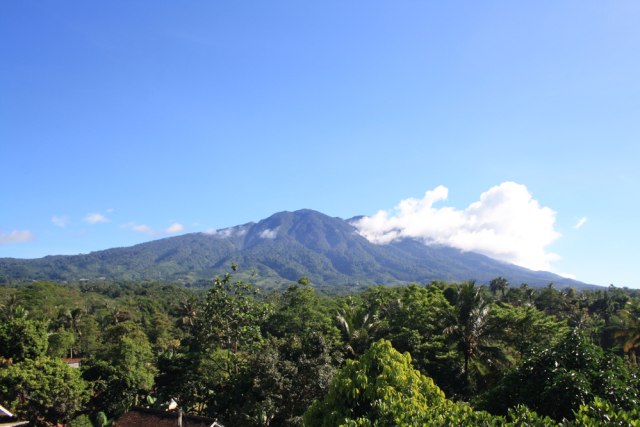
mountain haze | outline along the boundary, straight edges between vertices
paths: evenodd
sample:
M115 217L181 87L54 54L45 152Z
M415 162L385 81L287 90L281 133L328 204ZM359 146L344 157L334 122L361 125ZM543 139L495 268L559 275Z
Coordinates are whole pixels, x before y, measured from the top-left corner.
M497 276L504 276L513 284L527 283L533 286L543 286L551 282L561 286L586 287L591 286L547 272L537 272L495 260L482 255L442 246L428 246L415 240L407 239L384 245L373 244L358 234L357 230L349 221L328 216L312 210L300 210L293 212L280 212L256 223L250 223L209 233L194 233L152 241L125 248L115 248L82 255L64 256L51 256L30 260L7 258L0 259L0 280L79 280L83 279L150 280L180 281L186 283L209 278L228 272L232 261L240 265L240 275L266 287L280 286L307 276L315 286L327 289L345 289L377 284L424 283L434 280L460 281L472 279L484 284Z

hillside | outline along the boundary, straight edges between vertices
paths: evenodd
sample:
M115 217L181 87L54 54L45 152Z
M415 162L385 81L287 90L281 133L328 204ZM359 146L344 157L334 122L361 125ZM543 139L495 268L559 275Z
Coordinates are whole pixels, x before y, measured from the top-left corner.
M376 284L424 283L434 280L460 281L473 279L483 284L498 276L504 276L513 284L527 283L532 286L543 286L553 281L558 286L591 287L585 284L546 272L537 272L491 259L485 256L442 246L427 246L417 241L408 239L384 245L373 244L358 234L356 229L347 221L310 210L302 210L294 212L281 212L261 221L221 230L211 234L195 233L157 240L129 247L111 249L73 256L50 256L31 260L0 258L0 280L75 280L86 279L143 280L148 279L174 281L187 283L220 275L227 271L232 261L239 264L243 275L252 277L253 281L262 286L277 287L307 275L317 287L346 289Z

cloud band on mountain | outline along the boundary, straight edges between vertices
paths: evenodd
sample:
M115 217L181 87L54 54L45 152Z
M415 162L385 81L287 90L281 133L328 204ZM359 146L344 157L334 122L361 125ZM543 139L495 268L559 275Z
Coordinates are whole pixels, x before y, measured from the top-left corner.
M481 194L479 200L462 210L447 206L434 207L435 204L448 199L448 189L442 185L426 193L422 199L411 198L403 200L391 211L381 210L372 216L359 218L353 224L358 229L360 234L373 243L384 244L403 238L416 238L427 244L438 244L480 253L493 258L535 270L552 270L551 263L560 257L546 250L547 246L561 236L555 229L556 212L549 208L541 206L539 202L532 197L526 186L512 182L505 182Z

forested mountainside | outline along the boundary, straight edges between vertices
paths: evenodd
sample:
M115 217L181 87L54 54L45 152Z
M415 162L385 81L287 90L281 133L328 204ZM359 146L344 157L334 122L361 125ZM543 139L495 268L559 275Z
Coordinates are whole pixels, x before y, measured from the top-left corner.
M104 278L112 280L157 280L189 283L223 274L232 262L241 265L245 279L250 277L261 287L274 288L293 283L301 276L308 277L318 288L330 290L346 290L380 284L428 283L433 280L449 280L453 281L474 280L483 284L498 276L503 276L513 283L526 283L532 286L544 286L551 282L557 285L584 288L589 285L546 272L539 272L498 261L482 255L442 246L428 246L415 240L407 239L383 245L373 244L357 233L356 229L349 221L328 216L312 210L301 210L294 212L281 212L261 221L221 230L214 233L195 233L152 241L130 247L110 249L83 255L65 256L50 256L31 260L7 258L0 259L0 281L7 283L12 280L44 280L67 281Z

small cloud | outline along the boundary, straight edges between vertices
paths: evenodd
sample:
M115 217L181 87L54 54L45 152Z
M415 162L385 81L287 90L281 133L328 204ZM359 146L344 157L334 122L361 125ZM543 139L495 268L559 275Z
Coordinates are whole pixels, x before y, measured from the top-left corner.
M176 233L180 232L184 230L184 226L182 224L178 223L175 223L165 229L165 233L170 234Z
M152 228L145 224L140 224L142 225L134 225L131 230L141 233L150 234L148 235L153 235L156 233L155 232Z
M278 227L274 229L266 229L259 233L259 235L261 238L268 239L274 239L277 235L277 234L279 227Z
M556 273L560 276L568 279L577 280L577 276L573 274L567 273Z
M8 244L21 243L29 241L34 239L33 233L28 230L14 230L6 234L1 232L0 233L0 244Z
M204 234L220 238L226 238L234 236L242 236L246 234L247 230L246 228L241 226L233 227L222 229L209 229L204 232Z
M112 213L115 212L115 209L113 208L109 208L105 211L108 213Z
M66 216L54 216L51 218L51 222L58 227L64 228L68 224L69 218Z
M134 232L147 234L151 236L153 236L157 234L152 228L145 224L138 224L131 222L121 226L124 228L134 231Z
M109 219L105 216L99 213L90 213L85 216L84 221L90 224L104 223L109 222Z
M578 220L578 221L573 227L575 230L579 229L584 225L587 223L588 219L587 217L583 217Z

